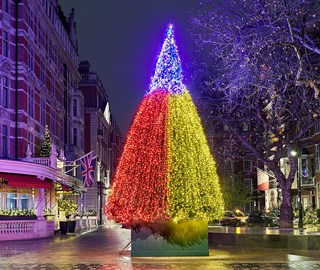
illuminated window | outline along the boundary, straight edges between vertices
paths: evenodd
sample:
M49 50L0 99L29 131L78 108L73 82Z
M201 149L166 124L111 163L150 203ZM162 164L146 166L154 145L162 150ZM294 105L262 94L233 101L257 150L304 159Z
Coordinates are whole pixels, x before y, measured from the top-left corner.
M10 210L13 209L17 209L18 207L17 194L13 193L7 193L6 198L6 208Z
M21 193L20 198L21 209L28 209L29 207L29 196L31 195L27 194L22 194Z

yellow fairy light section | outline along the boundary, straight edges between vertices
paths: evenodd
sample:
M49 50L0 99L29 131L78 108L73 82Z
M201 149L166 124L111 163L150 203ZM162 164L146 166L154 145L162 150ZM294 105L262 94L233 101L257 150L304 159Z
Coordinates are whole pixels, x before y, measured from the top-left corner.
M185 90L182 94L171 94L169 98L168 135L168 194L169 214L174 221L190 219L197 220L207 220L209 221L221 218L224 212L224 205L215 163L210 152L200 119L189 92Z

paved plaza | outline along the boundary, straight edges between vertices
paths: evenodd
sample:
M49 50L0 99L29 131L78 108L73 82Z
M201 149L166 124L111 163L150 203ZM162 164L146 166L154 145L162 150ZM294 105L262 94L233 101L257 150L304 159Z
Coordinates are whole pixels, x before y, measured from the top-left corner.
M49 269L98 270L121 269L119 270L142 269L150 269L154 270L161 269L201 270L212 269L223 270L227 269L252 270L262 269L319 270L320 268L320 250L296 250L249 247L219 246L210 249L210 256L206 257L169 257L131 258L130 253L130 230L124 229L117 225L109 224L110 225L101 226L94 230L81 233L71 234L64 236L57 235L47 239L3 242L0 242L0 270L31 269L38 270Z

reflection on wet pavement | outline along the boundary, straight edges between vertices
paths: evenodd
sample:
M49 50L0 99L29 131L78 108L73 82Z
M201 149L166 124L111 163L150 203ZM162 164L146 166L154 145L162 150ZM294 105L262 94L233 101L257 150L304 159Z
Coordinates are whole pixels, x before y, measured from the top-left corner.
M206 257L167 257L131 258L130 253L130 230L122 228L115 224L108 224L91 231L82 233L70 234L63 236L57 235L50 238L35 240L0 242L0 270L18 270L22 269L29 270L60 269L83 270L91 269L104 270L132 270L130 269L142 270L146 269L151 270L165 269L204 270L208 269L223 270L231 269L244 270L268 269L313 270L320 270L320 265L319 250L296 250L261 248L253 247L219 246L210 249L210 256Z

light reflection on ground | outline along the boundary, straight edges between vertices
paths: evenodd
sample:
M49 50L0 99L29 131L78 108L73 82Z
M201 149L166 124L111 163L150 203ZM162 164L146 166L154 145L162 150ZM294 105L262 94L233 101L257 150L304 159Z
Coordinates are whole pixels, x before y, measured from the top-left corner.
M64 236L57 236L47 239L4 242L0 242L0 270L25 269L76 269L81 270L86 269L113 270L124 269L128 270L133 269L180 269L189 270L202 269L200 270L213 269L217 270L234 269L240 270L243 269L296 269L313 270L320 269L320 265L319 250L297 250L265 248L259 248L259 242L248 247L232 246L217 246L210 249L209 256L203 257L169 257L131 258L130 249L130 230L121 228L116 225L108 225L91 232L82 234L72 234ZM240 227L238 228L225 228L226 230L244 234L245 228Z

